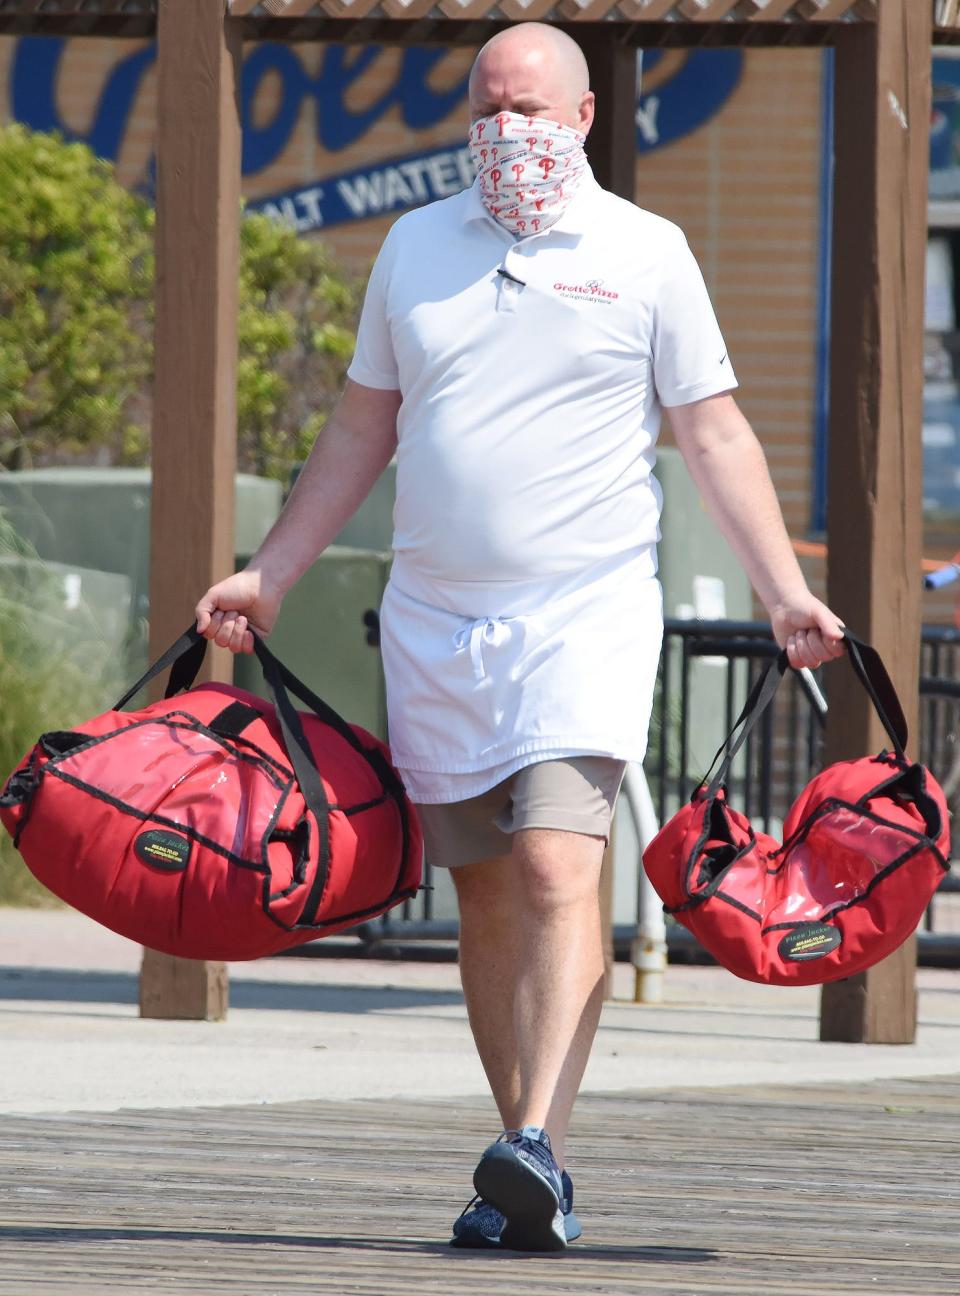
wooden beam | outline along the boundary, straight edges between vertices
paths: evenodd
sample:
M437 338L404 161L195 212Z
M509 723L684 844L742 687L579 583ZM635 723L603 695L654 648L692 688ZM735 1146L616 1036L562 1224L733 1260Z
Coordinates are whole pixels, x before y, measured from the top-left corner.
M596 97L596 117L586 145L591 166L598 182L605 188L633 202L635 192L637 51L619 43L617 29L610 25L585 28L572 24L565 28L581 46L587 59L591 85ZM611 832L610 844L604 854L600 887L600 901L605 970L605 998L612 998L614 957L613 948L613 837Z
M883 0L877 25L851 25L836 41L835 156L831 336L831 401L828 488L828 598L833 609L879 650L900 695L911 731L917 726L920 625L922 358L929 119L931 108L931 5L910 0ZM823 987L821 1039L908 1044L915 1038L915 947L911 941L884 963L850 980ZM862 689L850 687L832 666L826 756L835 761L879 750L887 740Z
M561 25L581 47L587 59L591 86L596 96L596 117L586 145L592 169L601 185L622 197L634 201L637 151L636 146L636 120L637 52L621 43L616 24L599 24L586 28L572 23Z
M152 448L150 633L151 655L158 655L192 620L195 601L210 584L233 571L241 139L239 101L241 41L239 28L227 18L223 0L159 0L158 29L155 384ZM141 1013L152 1017L223 1016L226 1011L226 973L222 964L176 960L147 952L141 972ZM232 659L220 651L208 653L204 678L232 679Z

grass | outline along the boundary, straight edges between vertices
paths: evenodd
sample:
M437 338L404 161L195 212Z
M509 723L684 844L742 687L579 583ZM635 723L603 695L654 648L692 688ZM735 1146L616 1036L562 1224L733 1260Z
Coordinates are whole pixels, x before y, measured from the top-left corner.
M0 787L45 731L65 729L106 709L121 691L122 666L115 651L109 649L90 609L74 599L66 599L63 577L48 570L14 532L0 510ZM45 906L59 903L30 873L5 830L0 827L0 905Z

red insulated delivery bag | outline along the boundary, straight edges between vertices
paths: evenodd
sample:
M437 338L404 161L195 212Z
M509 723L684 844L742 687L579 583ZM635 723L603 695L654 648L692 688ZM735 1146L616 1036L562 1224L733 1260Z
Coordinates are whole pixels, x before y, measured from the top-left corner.
M782 842L754 830L748 819L728 803L724 786L735 756L772 698L788 666L783 653L756 685L717 759L724 756L719 770L662 829L643 853L646 872L666 907L722 965L744 979L782 985L809 985L840 979L866 969L895 950L914 932L930 899L949 868L949 817L943 791L927 769L905 759L906 726L899 700L876 651L847 634L848 658L880 716L893 748L876 756L833 764L814 778L795 801L784 822Z
M418 822L385 746L364 730L346 723L256 640L256 649L274 705L236 687L211 683L193 687L207 644L192 628L173 645L111 710L71 731L46 733L10 777L0 797L0 816L33 874L61 899L115 931L160 952L203 960L252 959L355 925L416 894L421 879L422 840ZM167 666L172 667L165 698L136 711L121 711L136 693ZM312 709L302 714L293 707L291 691Z

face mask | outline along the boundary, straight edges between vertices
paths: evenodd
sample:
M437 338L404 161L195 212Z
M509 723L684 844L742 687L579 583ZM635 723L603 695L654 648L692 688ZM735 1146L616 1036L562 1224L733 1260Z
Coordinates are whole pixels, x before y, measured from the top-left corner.
M478 175L481 198L488 211L501 225L515 235L527 236L541 232L554 224L565 211L576 192L588 164L583 148L585 136L572 128L539 118L515 113L500 113L473 123L469 135L469 147Z

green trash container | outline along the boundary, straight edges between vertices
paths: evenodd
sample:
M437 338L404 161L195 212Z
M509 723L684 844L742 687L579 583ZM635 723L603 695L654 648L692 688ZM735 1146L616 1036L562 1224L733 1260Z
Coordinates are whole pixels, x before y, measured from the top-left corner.
M130 614L135 618L147 618L149 606L150 508L151 475L149 469L119 468L56 467L0 474L0 509L19 536L44 560L122 575L130 580L133 598ZM278 516L282 501L282 487L278 481L238 473L236 481L235 551L249 553L257 548Z

